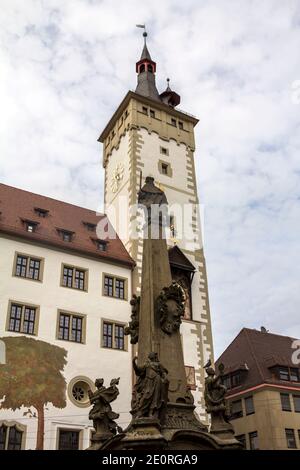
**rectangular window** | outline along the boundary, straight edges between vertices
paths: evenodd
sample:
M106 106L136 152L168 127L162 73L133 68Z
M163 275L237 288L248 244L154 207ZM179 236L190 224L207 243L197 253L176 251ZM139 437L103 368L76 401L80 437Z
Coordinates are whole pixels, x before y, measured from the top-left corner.
M26 278L34 280L40 280L41 270L41 259L36 258L20 254L17 254L16 257L15 268L14 273L15 271L15 276L20 277Z
M249 415L255 413L254 405L253 396L250 396L245 398L245 403L246 415Z
M8 429L7 426L3 425L1 425L0 428L0 450L5 450L6 445L7 429Z
M285 430L287 445L288 448L292 449L296 449L297 447L296 442L294 429L288 429L286 428Z
M155 118L155 111L151 109L150 110L150 116L151 118Z
M37 321L36 316L37 312L37 308L35 307L13 303L11 303L10 306L8 326L8 331L16 332L21 333L33 335L36 334L35 329L36 323Z
M43 218L47 217L49 212L48 210L40 208L34 208L35 213L40 217Z
M163 162L161 166L162 172L162 174L167 175L168 175L168 164L164 163Z
M294 411L300 413L300 395L293 395L294 407Z
M184 123L179 121L178 124L179 129L183 130L184 129L183 124Z
M253 450L258 450L259 448L258 438L258 434L255 430L255 432L249 433L250 449Z
M106 348L116 349L121 350L125 350L124 329L124 325L119 324L111 322L103 321L102 342L102 346Z
M242 401L243 400L236 400L238 401L233 401L231 404L231 414L230 418L232 419L236 419L239 418L243 416Z
M113 297L113 289L114 279L112 277L106 276L105 275L104 282L104 295L108 296Z
M117 349L124 350L124 326L122 325L115 325L115 348Z
M291 411L290 394L280 393L280 395L282 411L289 411L289 412Z
M115 279L115 295L117 298L124 299L125 291L125 281L120 279Z
M31 307L27 307L25 306L24 312L23 331L26 334L34 334L34 329L35 319L36 309Z
M26 231L31 233L35 232L38 224L34 222L26 221L25 224L26 227Z
M25 277L26 277L27 273L27 268L28 258L24 256L18 255L17 256L15 274L16 276Z
M149 115L148 114L148 108L146 107L142 107L142 110L143 114Z
M167 155L168 157L169 153L168 149L164 147L160 147L160 153L164 155Z
M299 369L295 368L290 368L290 380L295 382L299 382Z
M244 449L246 449L246 436L247 435L244 434L236 436L236 439L242 444Z
M100 241L98 240L96 244L97 244L97 248L98 250L103 252L106 251L107 251L107 242L105 241Z
M112 276L108 275L104 275L103 288L103 295L120 299L126 300L127 296L126 287L127 289L126 279L119 278Z
M188 388L191 390L196 390L196 385L195 372L195 368L192 366L185 366L185 370L187 382Z
M177 127L177 124L176 119L172 118L171 119L171 125L175 127Z
M289 371L287 367L281 367L279 370L279 376L280 380L289 381Z
M78 343L83 343L84 341L83 335L84 329L84 325L85 317L76 314L64 312L59 312L58 323L58 339L63 340L70 341Z
M231 377L231 388L233 388L239 386L241 383L241 376L240 372L235 372L237 373L233 373Z
M76 289L81 290L86 290L86 286L87 282L86 281L87 271L79 268L71 267L64 265L63 264L62 286Z
M69 430L65 430L59 429L59 435L58 450L79 450L79 441L80 431Z
M3 424L0 427L0 450L21 450L22 446L23 431L21 431L15 426L7 426Z

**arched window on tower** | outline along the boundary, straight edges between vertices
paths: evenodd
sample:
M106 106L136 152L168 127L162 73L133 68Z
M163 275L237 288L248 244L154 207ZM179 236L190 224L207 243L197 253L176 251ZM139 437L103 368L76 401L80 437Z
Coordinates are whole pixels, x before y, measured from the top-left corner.
M148 72L154 73L153 72L153 66L150 64L148 64L147 68Z
M139 73L141 73L145 71L145 64L141 64L139 69Z

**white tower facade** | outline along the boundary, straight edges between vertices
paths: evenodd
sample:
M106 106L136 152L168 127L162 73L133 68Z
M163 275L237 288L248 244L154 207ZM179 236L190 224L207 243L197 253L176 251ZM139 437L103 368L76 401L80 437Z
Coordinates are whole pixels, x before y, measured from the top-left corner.
M183 286L187 296L186 312L181 329L185 364L189 385L194 395L196 410L203 421L207 421L204 403L204 371L203 366L210 357L213 361L213 349L206 269L201 232L201 226L194 160L195 145L194 128L198 121L193 115L175 109L180 100L179 95L170 89L169 84L165 92L158 94L155 82L156 64L151 58L145 42L141 58L136 65L138 76L138 84L135 92L129 91L106 126L99 139L103 144L103 164L105 171L105 210L136 265L133 275L133 293L139 295L141 282L142 238L136 235L137 218L133 208L137 203L137 197L140 185L144 183L146 176L153 176L157 185L166 192L171 216L170 231L168 242L170 262L173 278Z

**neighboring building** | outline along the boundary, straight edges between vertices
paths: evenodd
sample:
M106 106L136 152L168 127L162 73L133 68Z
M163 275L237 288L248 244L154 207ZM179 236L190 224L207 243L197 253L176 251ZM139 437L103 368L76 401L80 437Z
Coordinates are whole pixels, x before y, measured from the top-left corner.
M15 411L5 408L0 410L0 448L36 448L38 418L32 416L39 413L40 424L45 426L44 449L71 448L85 448L89 445L92 423L88 418L88 389L93 387L94 379L104 376L106 386L111 378L120 376L120 394L115 409L120 412L120 423L127 423L130 415L124 412L130 409L131 369L131 348L124 334L124 328L130 317L131 276L134 263L119 239L97 240L96 225L105 216L97 216L95 212L66 203L0 184L0 338L23 342L24 357L17 358L16 369L11 372L8 405L21 407ZM39 366L43 365L44 356L52 344L59 348L53 354L66 353L66 363L62 375L66 382L66 392L62 379L60 397L51 392L49 403L42 404L42 409L38 410L35 401L24 395L22 384L26 387L32 379L32 389L41 386ZM37 354L41 359L38 364L32 354L32 338L43 341ZM49 396L47 390L58 379L54 371L52 376L45 377L45 397ZM14 375L20 376L27 353L29 372L15 381ZM0 393L5 389L3 371L4 365L0 365ZM61 404L62 409L51 405L51 399ZM66 394L67 400L64 407L63 399Z
M300 366L293 363L292 356L295 351L292 346L295 340L292 338L270 333L262 327L261 331L245 328L241 331L216 362L216 366L222 363L225 367L224 374L224 384L228 387L227 398L230 404L231 416L231 421L234 427L236 437L243 442L247 449L281 450L288 449L300 449Z
M105 212L109 214L112 208L115 212L117 225L116 229L130 254L137 264L133 277L133 289L136 294L140 292L142 261L142 236L134 237L137 220L130 210L137 202L137 194L146 177L151 176L155 178L155 183L165 191L171 211L169 245L172 270L174 279L180 282L188 297L185 319L181 328L183 340L184 358L190 382L194 390L195 402L200 418L207 422L203 393L204 375L203 366L209 358L213 359L213 349L206 269L202 240L194 157L195 147L194 128L199 121L195 117L175 108L180 102L180 96L169 88L169 82L166 90L160 94L157 90L155 81L156 63L152 60L145 41L140 60L136 64L138 82L135 92L129 91L126 95L99 137L99 141L103 143L103 164L105 171ZM122 228L120 222L126 220L126 209L128 207L126 227L129 233L121 235Z

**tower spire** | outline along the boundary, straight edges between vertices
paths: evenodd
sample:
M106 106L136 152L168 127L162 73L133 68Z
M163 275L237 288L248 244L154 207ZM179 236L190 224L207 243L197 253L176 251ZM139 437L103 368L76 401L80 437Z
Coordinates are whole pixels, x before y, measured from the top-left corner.
M137 86L135 92L143 96L153 99L157 101L161 101L156 85L155 81L156 63L152 59L147 46L147 38L148 34L145 29L145 24L141 25L136 25L136 26L144 29L143 35L144 39L144 44L142 52L140 59L136 64L136 71L138 75L138 81Z

